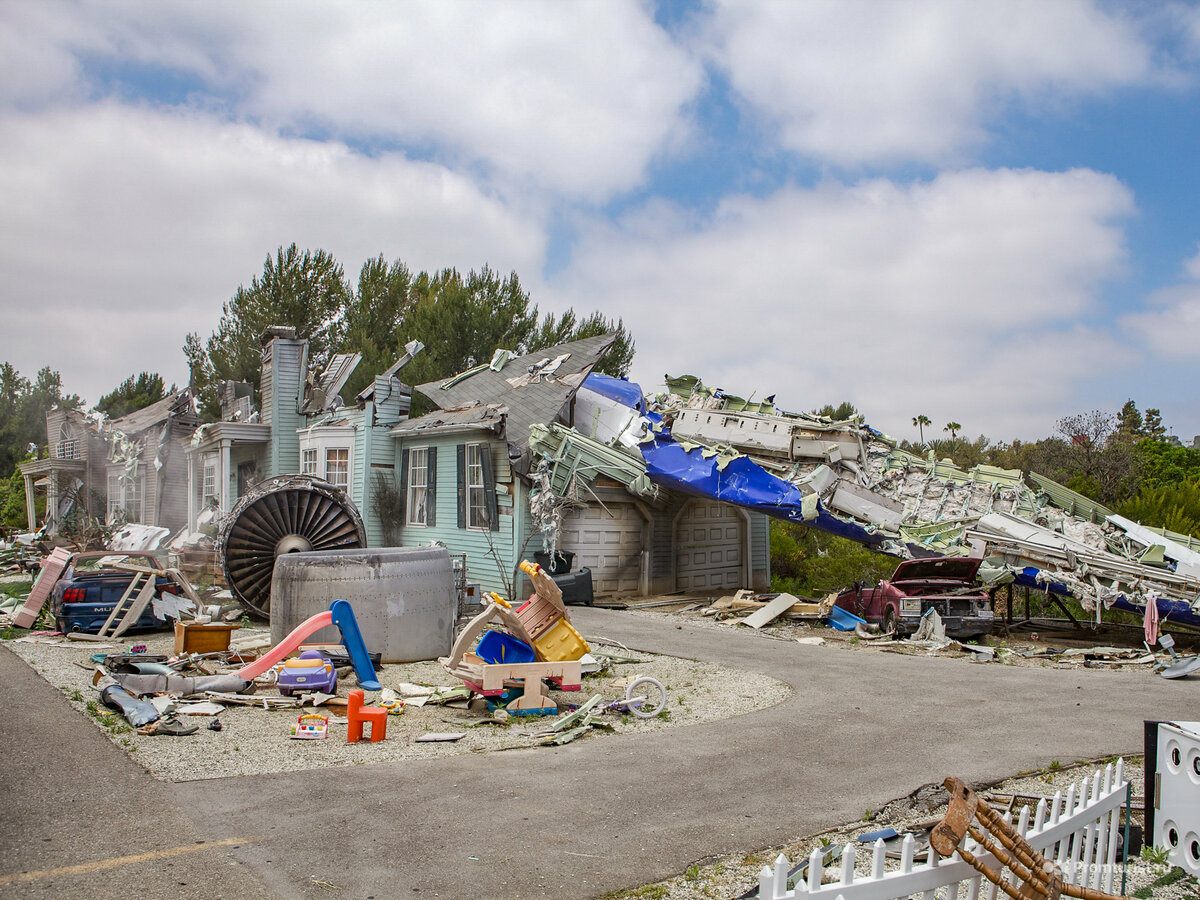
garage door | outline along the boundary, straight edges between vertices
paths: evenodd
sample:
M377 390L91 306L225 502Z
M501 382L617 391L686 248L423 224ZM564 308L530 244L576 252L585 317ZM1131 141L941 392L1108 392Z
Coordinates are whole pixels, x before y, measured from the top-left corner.
M642 546L643 518L632 504L606 502L607 510L596 505L564 515L560 547L575 553L574 569L591 568L593 588L595 595L636 594L640 587L640 563Z
M710 501L693 501L679 519L676 530L676 589L687 591L716 591L743 587L742 560L743 556L742 519L732 506Z

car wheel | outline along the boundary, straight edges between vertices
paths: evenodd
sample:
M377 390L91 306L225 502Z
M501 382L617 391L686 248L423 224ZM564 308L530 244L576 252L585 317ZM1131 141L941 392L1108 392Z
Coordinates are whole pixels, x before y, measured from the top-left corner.
M337 695L337 688L338 680L336 671L335 671L331 680L329 687L328 693Z
M282 696L289 697L292 695L292 690L285 688L280 688L279 691Z
M889 607L885 612L883 622L883 632L888 633L897 634L897 629L898 621L896 613L894 609Z

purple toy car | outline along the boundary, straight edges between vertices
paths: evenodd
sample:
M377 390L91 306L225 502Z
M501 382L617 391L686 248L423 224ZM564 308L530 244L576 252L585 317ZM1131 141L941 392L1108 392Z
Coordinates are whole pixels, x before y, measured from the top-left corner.
M330 660L317 650L305 650L298 658L288 659L279 670L278 687L281 694L289 697L295 692L321 692L331 694L336 693L337 683L337 673Z

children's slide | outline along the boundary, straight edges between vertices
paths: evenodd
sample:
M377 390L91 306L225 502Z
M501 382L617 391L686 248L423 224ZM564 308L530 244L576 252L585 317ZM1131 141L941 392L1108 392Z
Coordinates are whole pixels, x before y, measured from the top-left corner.
M341 633L342 641L350 657L361 687L369 691L379 691L381 687L371 663L351 606L346 600L338 599L331 604L330 610L314 615L299 625L278 644L263 656L239 670L235 675L250 682L291 654L309 637L322 628L335 624Z

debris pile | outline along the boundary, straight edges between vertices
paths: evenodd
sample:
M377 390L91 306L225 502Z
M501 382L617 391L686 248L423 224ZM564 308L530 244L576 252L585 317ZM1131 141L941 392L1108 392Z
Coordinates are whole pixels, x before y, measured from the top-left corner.
M598 476L616 480L636 492L665 488L715 499L823 530L903 559L939 556L985 558L979 574L987 587L1012 583L1062 596L1074 596L1100 620L1103 609L1116 608L1140 614L1151 603L1163 618L1200 627L1200 544L1188 536L1142 526L1040 475L982 465L964 471L951 461L913 455L857 417L843 421L782 411L770 399L752 402L706 387L696 376L667 377L667 391L646 400L637 385L591 373L576 394L576 421L592 422L590 436L559 425L533 429L529 447L549 465L549 483L558 494L588 488Z

